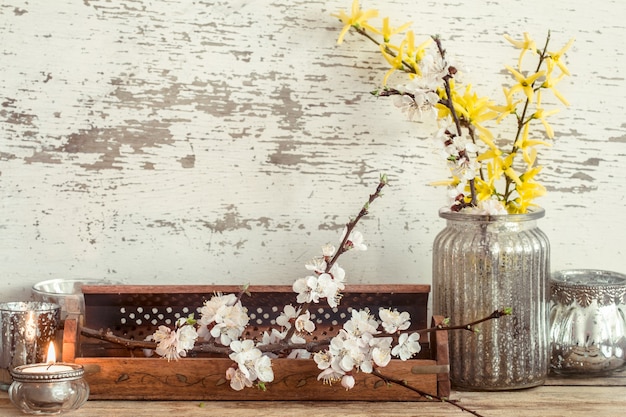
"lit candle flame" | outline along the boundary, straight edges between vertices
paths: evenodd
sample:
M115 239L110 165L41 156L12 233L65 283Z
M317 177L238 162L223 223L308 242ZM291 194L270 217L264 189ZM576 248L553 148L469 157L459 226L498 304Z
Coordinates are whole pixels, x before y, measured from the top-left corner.
M46 364L54 364L56 361L56 351L55 349L54 342L51 341L48 348Z

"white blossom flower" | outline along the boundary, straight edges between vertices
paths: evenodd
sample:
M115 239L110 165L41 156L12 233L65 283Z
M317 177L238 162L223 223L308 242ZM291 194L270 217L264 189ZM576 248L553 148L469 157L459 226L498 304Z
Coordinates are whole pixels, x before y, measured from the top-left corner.
M478 202L478 207L468 210L473 213L485 215L507 215L508 211L507 210L502 202L496 199L486 199Z
M344 386L348 389L354 387L354 380L351 373L356 370L368 373L373 372L374 366L382 367L387 365L391 359L391 347L393 339L389 337L375 337L375 334L381 333L377 329L379 324L370 314L368 310L358 310L354 309L350 318L336 336L331 339L328 350L315 353L314 360L321 372L317 379L324 379L326 383L331 383L341 379Z
M332 276L333 280L337 283L338 289L341 290L345 289L345 285L344 284L345 280L345 276L346 274L344 269L340 267L338 263L336 262L335 262L328 273Z
M237 297L233 294L225 294L217 293L210 299L205 302L200 311L201 315L199 322L204 325L207 325L215 321L215 317L219 310L224 306L230 306L234 305L237 301Z
M296 310L292 305L285 305L282 312L276 319L276 324L280 326L285 329L291 329L291 321L295 321L298 316L300 309Z
M258 345L266 345L278 343L282 341L286 337L286 332L281 332L275 328L272 328L270 332L264 331L262 334L261 339L258 343ZM265 352L266 355L270 356L270 358L275 358L279 356L272 352Z
M325 273L318 277L317 284L318 286L316 290L322 297L327 298L328 305L332 308L337 307L339 299L340 299L339 294L341 289L345 288L342 282L334 279L331 274Z
M313 302L318 303L320 295L317 291L318 285L316 276L307 276L307 277L298 279L294 283L292 287L295 293L297 293L297 302L301 304Z
M186 356L185 351L191 350L194 346L197 339L198 339L198 335L196 330L193 326L189 325L185 325L178 328L176 332L177 334L177 343L179 351L182 351L180 356Z
M436 105L440 99L436 91L441 78L437 83L433 83L430 77L426 73L427 77L416 77L406 84L397 86L396 90L402 94L393 96L393 102L396 107L400 108L402 112L406 113L408 120L413 120L416 118L419 120L423 119L425 115L429 118L436 119L437 113Z
M323 273L318 277L310 276L296 280L292 287L297 294L297 303L319 303L320 298L326 298L330 307L336 307L340 298L339 291L346 287L341 280L335 280L331 274L327 273ZM340 269L336 269L337 274L342 278L346 274Z
M152 357L154 354L154 350L152 349L144 348L143 351L145 357ZM150 342L154 340L154 336L152 333L144 338L144 341L146 341Z
M382 321L382 325L385 331L390 334L394 333L398 331L406 330L410 325L410 314L407 312L403 312L401 313L396 310L386 309L381 309L379 312L379 316Z
M342 337L336 337L331 341L330 350L338 360L338 366L345 372L349 372L356 368L360 367L361 364L365 358L365 352L358 338L352 336L347 333L341 334L342 330L340 333Z
M349 390L353 388L355 384L355 380L353 376L351 374L347 374L342 377L341 381L341 385L347 390Z
M344 246L348 249L353 249L363 251L367 250L367 246L363 242L364 238L361 232L354 230L352 230L349 237ZM347 232L347 228L344 228L341 238L342 242L345 237Z
M360 337L362 334L367 333L374 335L380 333L377 329L379 324L373 317L368 310L359 310L353 309L351 313L351 318L343 324L343 328L349 333L355 336Z
M382 338L374 338L371 343L370 343L372 347L371 352L371 357L373 362L379 367L384 367L388 365L391 360L391 351L392 337L384 337Z
M184 325L176 330L175 331L165 326L161 325L153 335L153 340L157 342L156 353L161 356L165 357L169 361L178 359L186 356L186 351L192 348L198 336L194 328L189 325Z
M238 340L232 341L230 345L232 352L229 356L229 358L236 362L239 368L244 375L252 381L253 381L257 378L254 366L256 360L262 356L262 352L255 347L254 341L247 339L242 341Z
M328 368L331 366L331 362L333 358L331 353L327 350L323 350L325 351L321 351L314 353L313 358L319 369L323 370Z
M229 367L226 372L226 379L230 381L230 387L236 391L240 391L247 387L251 387L253 384L251 380L238 368Z
M381 367L383 367L387 365L391 359L391 344L393 339L390 337L374 337L372 334L366 333L359 338L360 341L359 345L363 355L362 359L359 365L360 370L366 373L372 373L375 365Z
M287 358L292 359L311 359L311 352L305 349L293 349L287 356Z
M232 351L233 352L229 354L229 358L238 363L244 365L253 363L257 358L261 356L261 351L255 347L254 341L249 339L245 339L243 340L235 340L231 342L229 346Z
M324 384L332 385L334 383L341 380L346 373L339 370L337 370L332 367L329 367L325 369L318 375L317 380L322 380Z
M462 182L473 179L479 174L480 164L477 160L476 155L479 149L473 141L463 136L458 136L456 127L452 124L445 123L443 127L436 132L434 136L436 146L437 146L441 155L447 162L453 176L462 180Z
M325 257L332 257L335 253L336 249L332 244L328 243L322 247L322 255Z
M237 387L244 386L249 386L248 381L251 383L258 379L263 382L271 382L274 378L271 361L270 357L263 354L255 345L254 341L247 339L242 341L238 340L231 342L230 347L232 352L228 357L237 363L237 372L230 371L231 375L231 387L234 383Z
M238 303L238 298L233 294L224 294L218 293L204 303L200 310L200 318L198 321L199 326L198 333L199 337L205 340L209 340L212 336L210 330L218 317L222 320L227 307L231 307Z
M305 264L305 268L310 271L312 271L316 274L320 274L324 272L326 270L327 264L324 258L320 257L317 257L312 259L307 263ZM334 252L334 248L333 246L333 250Z
M262 355L254 361L254 369L257 376L260 381L265 382L270 382L274 380L274 375L272 367L271 358L265 355Z
M227 346L233 341L238 339L243 333L249 321L249 317L246 310L239 301L233 305L224 305L219 308L214 317L214 325L210 330L210 335L220 342L223 345Z
M391 353L395 356L399 356L401 360L408 360L414 355L420 352L421 348L419 341L420 336L417 332L410 335L404 333L400 335L398 340L398 344L393 348Z
M305 332L311 334L315 329L315 324L310 320L311 315L308 309L304 314L300 315L296 318L295 323L296 331L300 333L304 333Z
M425 118L436 118L437 114L437 109L435 106L439 99L437 94L431 91L416 91L410 95L402 94L394 96L393 104L406 114L407 119L412 121L416 119L421 120Z

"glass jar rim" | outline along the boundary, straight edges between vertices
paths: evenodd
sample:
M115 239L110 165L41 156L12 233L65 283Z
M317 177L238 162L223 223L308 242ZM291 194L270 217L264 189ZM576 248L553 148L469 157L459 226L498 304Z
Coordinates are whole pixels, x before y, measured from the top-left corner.
M511 222L520 222L539 219L545 216L545 210L540 207L535 207L530 209L526 213L516 214L505 214L497 215L481 214L461 211L457 212L452 211L448 208L441 208L439 211L439 216L447 220L459 221L482 222L502 221Z
M9 371L14 381L23 382L35 381L40 382L49 382L68 381L82 378L84 375L84 369L81 365L70 363L59 362L50 365L61 365L70 367L73 369L60 371L54 373L38 372L27 372L26 369L36 366L40 366L43 364L30 364L17 366Z
M553 272L550 278L551 285L561 288L565 288L584 289L601 287L607 289L614 289L626 290L626 275L617 272L594 269L572 269Z
M0 303L0 311L7 311L12 313L35 312L39 313L46 312L53 312L61 309L58 304L54 303L38 301L15 301L13 302L4 302Z
M81 292L76 290L76 286L77 286L86 285L111 284L115 284L118 282L94 278L74 278L70 279L58 278L42 281L34 284L31 288L33 293L44 296L61 296L76 295Z

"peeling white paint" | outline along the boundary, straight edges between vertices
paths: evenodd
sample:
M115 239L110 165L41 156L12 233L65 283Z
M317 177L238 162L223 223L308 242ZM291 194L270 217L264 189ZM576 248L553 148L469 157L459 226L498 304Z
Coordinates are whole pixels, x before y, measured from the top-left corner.
M343 260L350 282L430 283L431 243L444 224L435 214L444 201L444 191L426 185L447 175L428 144L429 129L407 121L389 102L369 96L385 72L379 56L362 40L352 36L339 48L334 43L341 27L329 13L349 8L351 1L212 1L190 2L160 0L84 1L7 0L0 7L1 61L0 76L0 300L29 298L32 283L51 278L104 278L131 283L290 283L305 273L303 262L318 254L319 245L338 239L343 223L359 209L382 172L389 174L392 184L361 226L371 250ZM540 201L548 215L539 224L552 240L552 268L599 268L624 272L625 224L626 93L623 6L619 1L538 1L385 2L363 0L363 6L380 8L399 22L408 17L419 35L441 34L447 49L473 70L467 76L483 94L499 94L503 65L515 61L517 53L501 39L505 31L515 36L526 30L539 39L551 29L555 45L577 38L567 57L573 77L559 86L573 105L553 121L558 141L543 157L543 180L551 192Z

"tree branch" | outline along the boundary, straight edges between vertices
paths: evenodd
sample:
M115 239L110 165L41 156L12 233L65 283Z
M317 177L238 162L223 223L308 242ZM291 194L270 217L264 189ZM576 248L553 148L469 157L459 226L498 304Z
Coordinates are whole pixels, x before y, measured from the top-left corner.
M408 384L406 381L386 376L378 371L378 369L373 369L372 375L376 376L388 384L395 384L401 386L414 392L425 398L430 399L435 399L445 403L449 404L473 415L478 417L482 417L482 415L457 403L456 401L452 401L447 398L432 394L427 393L419 389Z

